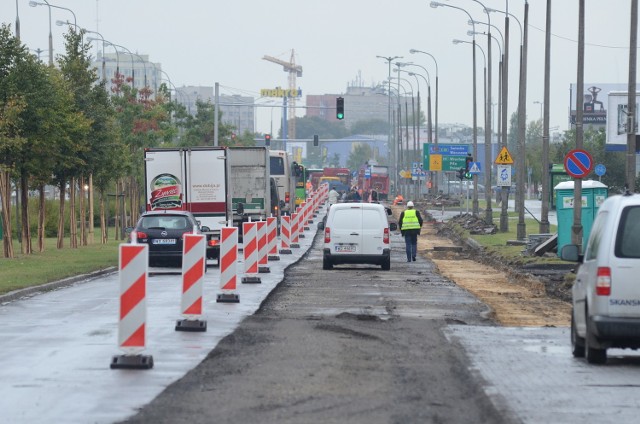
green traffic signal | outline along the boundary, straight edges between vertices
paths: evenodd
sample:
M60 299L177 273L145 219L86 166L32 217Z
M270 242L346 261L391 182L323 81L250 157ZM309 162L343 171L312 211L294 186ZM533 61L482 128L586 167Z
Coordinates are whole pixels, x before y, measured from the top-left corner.
M464 178L469 180L473 178L473 176L470 172L467 172L464 174Z
M336 100L336 117L339 121L344 119L344 98L340 97L339 96Z

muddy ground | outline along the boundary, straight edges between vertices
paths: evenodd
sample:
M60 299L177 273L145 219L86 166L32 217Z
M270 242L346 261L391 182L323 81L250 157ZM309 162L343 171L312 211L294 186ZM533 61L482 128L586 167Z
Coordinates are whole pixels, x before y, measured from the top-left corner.
M570 322L570 284L564 279L570 267L560 265L556 266L531 264L526 264L490 254L482 247L462 239L454 228L455 224L472 227L479 224L474 218L468 215L443 223L429 221L429 213L422 211L425 221L418 245L419 253L434 261L442 275L469 291L492 308L495 320L504 326L568 326ZM394 214L396 218L404 208L393 206Z

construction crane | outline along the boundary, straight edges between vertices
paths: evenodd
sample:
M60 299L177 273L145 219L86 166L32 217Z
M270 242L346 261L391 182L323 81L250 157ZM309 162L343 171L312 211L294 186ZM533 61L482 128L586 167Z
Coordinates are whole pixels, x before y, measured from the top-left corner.
M295 64L295 56L294 49L292 49L290 61L286 62L275 57L265 55L262 59L282 66L284 71L289 73L288 80L290 93L297 89L296 77L302 77L302 66ZM295 97L287 98L288 102L288 111L287 115L290 122L288 129L288 139L295 139L295 113L296 99Z

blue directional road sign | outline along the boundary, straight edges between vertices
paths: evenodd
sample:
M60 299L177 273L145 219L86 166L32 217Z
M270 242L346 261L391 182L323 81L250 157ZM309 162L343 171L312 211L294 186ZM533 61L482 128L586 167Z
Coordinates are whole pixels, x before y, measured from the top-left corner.
M595 171L596 175L601 176L605 175L606 171L606 166L602 164L597 164L595 167Z

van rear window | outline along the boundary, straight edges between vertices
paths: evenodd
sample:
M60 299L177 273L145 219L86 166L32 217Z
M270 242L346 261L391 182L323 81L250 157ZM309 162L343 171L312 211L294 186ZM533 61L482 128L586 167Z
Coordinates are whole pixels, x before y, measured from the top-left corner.
M384 227L381 225L384 221L381 220L381 215L378 210L364 209L363 212L363 229L374 229L379 230ZM386 217L385 218L386 221Z
M640 258L640 206L626 207L622 212L621 218L616 238L615 255L622 258Z
M337 210L333 218L332 225L333 229L340 230L360 230L363 224L362 217L362 209L351 209Z

